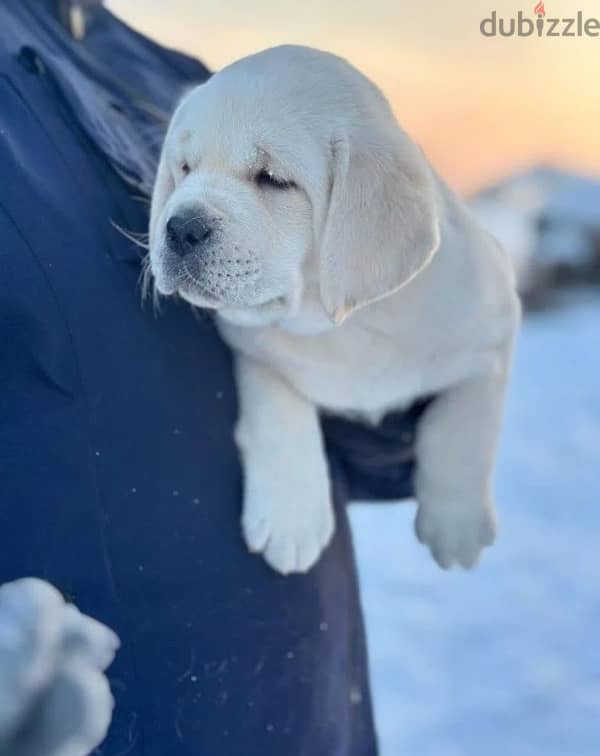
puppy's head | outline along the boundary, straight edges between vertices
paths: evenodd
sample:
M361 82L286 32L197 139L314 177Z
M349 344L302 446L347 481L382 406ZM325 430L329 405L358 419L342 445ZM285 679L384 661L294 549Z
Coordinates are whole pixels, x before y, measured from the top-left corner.
M186 96L174 115L165 140L153 194L150 229L151 266L159 293L178 293L193 304L220 310L224 317L242 324L260 324L292 318L307 303L331 321L339 323L353 310L391 294L417 274L434 255L439 239L432 179L424 157L398 126L380 90L351 66L335 56L306 48L288 46L269 50L234 63Z

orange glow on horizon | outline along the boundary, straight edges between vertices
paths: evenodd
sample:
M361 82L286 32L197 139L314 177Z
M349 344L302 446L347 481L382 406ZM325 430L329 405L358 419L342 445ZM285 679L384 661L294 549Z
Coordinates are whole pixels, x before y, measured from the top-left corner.
M304 0L302 7L270 0L256 0L251 6L243 0L231 0L211 9L193 0L159 0L141 10L139 0L109 0L109 6L138 29L168 45L182 49L203 59L214 70L246 54L287 41L328 49L347 58L378 83L388 97L402 125L421 144L440 173L457 188L468 192L521 168L542 162L588 174L600 173L600 39L484 38L478 24L495 9L499 16L513 17L520 11L534 18L535 1L501 0L484 4L455 0L451 5L439 0L425 0L417 7L401 7L397 0L379 0L375 3L334 0ZM573 15L573 5L567 0L546 0L547 17ZM578 0L577 7L589 17L600 17L600 7L595 0Z

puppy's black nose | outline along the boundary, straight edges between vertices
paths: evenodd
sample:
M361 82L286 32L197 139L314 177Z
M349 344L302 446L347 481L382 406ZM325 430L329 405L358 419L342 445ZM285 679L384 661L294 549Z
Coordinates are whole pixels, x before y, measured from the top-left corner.
M167 242L170 250L181 257L201 250L211 238L213 233L213 228L202 213L198 212L172 216L168 221L166 227Z

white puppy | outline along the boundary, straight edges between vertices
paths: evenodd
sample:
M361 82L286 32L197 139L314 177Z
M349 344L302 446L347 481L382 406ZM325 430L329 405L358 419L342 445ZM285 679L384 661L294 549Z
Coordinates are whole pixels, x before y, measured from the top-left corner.
M422 153L400 128L380 90L349 64L332 55L303 47L283 46L235 62L186 96L173 116L163 148L152 203L149 258L159 293L178 294L195 306L217 310L221 332L236 353L240 414L236 435L245 471L244 532L248 545L282 573L308 570L326 546L334 528L329 479L318 417L319 410L377 421L389 410L406 407L419 397L436 395L421 420L416 443L417 534L441 566L471 566L496 532L491 482L505 390L520 311L509 259L458 199L433 172Z

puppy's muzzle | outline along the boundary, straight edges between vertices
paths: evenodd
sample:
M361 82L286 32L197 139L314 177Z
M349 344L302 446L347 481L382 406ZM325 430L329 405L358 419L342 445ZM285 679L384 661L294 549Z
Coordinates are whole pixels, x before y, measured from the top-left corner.
M199 254L209 245L214 234L214 227L204 213L200 211L193 212L191 211L170 217L166 225L166 239L169 251L178 257L183 258L193 254Z

